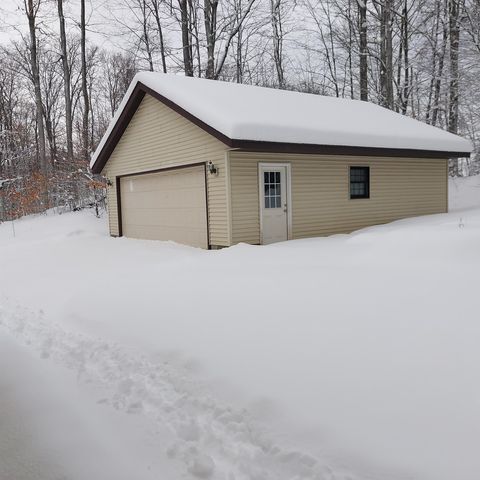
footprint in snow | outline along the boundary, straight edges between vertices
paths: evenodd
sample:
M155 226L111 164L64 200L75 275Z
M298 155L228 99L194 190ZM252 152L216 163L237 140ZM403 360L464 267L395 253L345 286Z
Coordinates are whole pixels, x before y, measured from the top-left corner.
M189 468L189 472L194 476L198 478L204 479L208 479L212 477L214 473L215 469L215 465L214 461L210 456L206 455L201 455L194 458L192 463Z

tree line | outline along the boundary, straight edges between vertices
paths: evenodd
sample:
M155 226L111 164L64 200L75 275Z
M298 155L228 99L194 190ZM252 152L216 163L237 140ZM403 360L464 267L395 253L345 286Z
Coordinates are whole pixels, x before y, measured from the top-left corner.
M0 47L0 220L53 206L69 209L101 203L104 186L101 179L92 177L88 167L89 160L135 73L140 70L174 73L370 101L441 128L470 137L477 148L480 125L480 94L477 87L480 70L480 2L476 0L271 0L105 0L101 3L82 0L17 0L16 26L4 22L3 31L13 30L11 39ZM479 173L480 167L474 156L470 161L451 161L450 175Z

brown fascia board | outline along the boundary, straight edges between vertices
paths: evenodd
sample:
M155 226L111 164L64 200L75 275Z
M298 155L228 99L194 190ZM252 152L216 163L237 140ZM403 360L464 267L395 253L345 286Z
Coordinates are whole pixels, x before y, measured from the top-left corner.
M92 172L97 174L101 172L145 95L147 93L220 141L230 148L246 151L257 152L304 154L341 155L351 156L398 157L437 158L449 158L470 157L470 152L440 151L430 150L350 146L342 146L277 142L231 139L222 133L201 120L169 99L142 83L138 82L97 159L92 168Z
M430 158L447 158L470 157L470 152L460 152L394 148L332 145L302 144L278 142L270 142L243 140L232 140L232 147L241 150L253 152L266 152L279 153L331 155L360 156L389 157Z
M145 95L145 93L137 84L132 93L106 141L93 166L92 167L92 173L96 174L100 174L118 142L126 129L130 121Z

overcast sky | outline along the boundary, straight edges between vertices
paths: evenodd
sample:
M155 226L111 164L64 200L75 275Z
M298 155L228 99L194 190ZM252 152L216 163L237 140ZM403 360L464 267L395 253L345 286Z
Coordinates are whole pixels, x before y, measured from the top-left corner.
M120 42L117 38L112 42L112 36L115 32L111 31L111 21L107 29L106 15L111 15L111 6L107 9L105 6L108 0L86 0L87 20L89 27L88 39L99 46L108 47ZM24 11L24 0L0 0L0 43L4 45L11 39L19 38L21 32L27 32L28 25ZM54 0L42 0L41 13L42 21L45 27L49 30L56 29L58 25L58 21L56 8L56 4ZM79 21L80 15L79 0L69 0L65 2L64 8L67 24L71 28L75 28L75 22ZM118 11L114 15L121 15ZM120 3L114 1L113 5Z

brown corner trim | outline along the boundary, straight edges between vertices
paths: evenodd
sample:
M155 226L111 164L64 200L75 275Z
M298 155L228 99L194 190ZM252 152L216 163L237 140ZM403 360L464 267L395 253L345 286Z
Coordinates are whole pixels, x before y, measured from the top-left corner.
M208 179L207 164L205 163L202 165L204 166L205 186L205 191L206 213L206 222L207 232L206 230L207 238L207 249L209 250L211 249L210 238L210 225L209 210L208 189Z
M96 160L91 171L97 175L101 172L145 95L147 93L220 141L230 148L261 152L307 154L342 155L377 156L431 158L447 158L470 157L470 152L439 151L395 148L383 148L352 146L338 146L315 144L302 144L282 142L271 142L235 139L230 138L187 111L174 102L140 82L134 88L128 100Z
M119 237L123 236L122 217L121 200L120 181L120 177L116 177L115 187L116 189L117 210L118 230L118 237Z
M179 170L195 167L203 167L204 171L205 181L206 212L207 232L207 249L210 249L210 232L209 225L208 202L208 196L207 167L205 162L198 162L187 164L167 167L151 170L120 175L116 177L116 184L117 206L119 237L123 236L122 218L121 197L121 178L139 176L149 174L161 173L170 171Z

